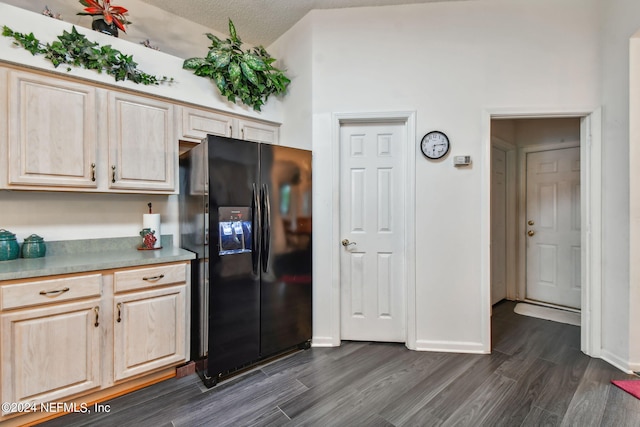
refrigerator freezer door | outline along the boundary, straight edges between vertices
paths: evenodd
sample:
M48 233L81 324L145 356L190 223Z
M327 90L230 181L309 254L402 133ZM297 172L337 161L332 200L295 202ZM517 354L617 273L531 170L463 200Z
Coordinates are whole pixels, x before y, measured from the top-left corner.
M258 144L226 138L209 136L207 140L208 147L209 197L209 341L207 370L209 377L218 377L259 359L260 285L260 275L254 270L255 250L255 216L254 187L259 185L259 153Z

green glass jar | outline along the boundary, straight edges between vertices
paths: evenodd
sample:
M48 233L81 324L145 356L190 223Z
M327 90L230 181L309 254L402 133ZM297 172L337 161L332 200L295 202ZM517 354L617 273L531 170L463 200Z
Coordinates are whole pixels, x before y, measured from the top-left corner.
M46 250L46 246L44 242L43 238L33 233L32 235L24 239L22 247L22 258L37 258L45 256Z
M12 233L4 229L0 229L0 261L4 261L16 259L18 258L20 250L19 246L17 242L15 234Z

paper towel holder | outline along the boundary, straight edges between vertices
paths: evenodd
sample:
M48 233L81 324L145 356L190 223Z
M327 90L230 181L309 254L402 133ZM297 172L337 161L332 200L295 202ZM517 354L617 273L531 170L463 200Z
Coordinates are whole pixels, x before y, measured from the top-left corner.
M143 229L139 233L142 238L142 244L136 249L141 250L154 250L163 249L158 239L160 239L160 222L158 214L154 215L152 213L152 203L150 202L147 204L148 208L148 214L143 215ZM153 223L148 223L146 218L151 218L155 216L157 222L154 227ZM158 231L158 235L156 235L156 231Z

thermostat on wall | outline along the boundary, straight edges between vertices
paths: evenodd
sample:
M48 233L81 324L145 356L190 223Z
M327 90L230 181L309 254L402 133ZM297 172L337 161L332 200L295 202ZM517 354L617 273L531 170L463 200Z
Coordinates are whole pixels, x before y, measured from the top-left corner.
M466 166L471 164L471 157L467 155L468 156L454 156L454 166Z

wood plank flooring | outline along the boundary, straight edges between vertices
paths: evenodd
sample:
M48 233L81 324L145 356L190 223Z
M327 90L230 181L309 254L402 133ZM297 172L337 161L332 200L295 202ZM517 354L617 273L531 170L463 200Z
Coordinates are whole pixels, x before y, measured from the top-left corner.
M609 383L611 379L634 379L599 359L592 359L580 352L580 331L578 327L513 314L514 303L502 302L494 307L492 322L493 351L491 355L456 354L409 351L401 344L358 342L345 342L340 348L315 348L295 353L206 390L196 375L166 381L108 402L112 411L108 414L72 414L47 422L42 426L217 426L365 426L369 427L410 426L640 426L640 401Z

